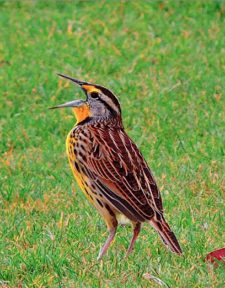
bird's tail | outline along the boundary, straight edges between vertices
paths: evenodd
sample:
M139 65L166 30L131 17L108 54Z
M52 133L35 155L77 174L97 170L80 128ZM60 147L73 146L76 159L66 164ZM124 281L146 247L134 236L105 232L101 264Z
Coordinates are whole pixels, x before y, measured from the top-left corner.
M182 251L174 233L171 230L169 226L165 220L163 216L157 213L157 215L150 220L150 223L155 229L159 234L165 245L169 247L171 251L179 255L183 254L182 253Z

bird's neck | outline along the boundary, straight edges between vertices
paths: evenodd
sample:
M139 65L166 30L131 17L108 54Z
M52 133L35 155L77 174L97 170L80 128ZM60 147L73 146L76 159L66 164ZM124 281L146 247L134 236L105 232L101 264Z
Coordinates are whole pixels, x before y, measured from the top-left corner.
M121 116L120 115L116 117L93 117L89 116L87 117L81 121L76 123L77 126L83 125L87 125L100 127L105 126L107 127L108 126L116 128L123 128L123 125Z

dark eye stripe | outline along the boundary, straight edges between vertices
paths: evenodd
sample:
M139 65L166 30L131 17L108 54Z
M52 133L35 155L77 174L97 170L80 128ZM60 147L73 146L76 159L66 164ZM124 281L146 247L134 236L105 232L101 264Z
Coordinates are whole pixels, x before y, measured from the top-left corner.
M105 101L103 99L99 98L99 101L103 103L112 114L117 114L115 110Z
M107 88L100 86L94 86L103 92L106 96L108 96L119 110L121 112L120 104L119 103L117 99L112 92L107 89Z

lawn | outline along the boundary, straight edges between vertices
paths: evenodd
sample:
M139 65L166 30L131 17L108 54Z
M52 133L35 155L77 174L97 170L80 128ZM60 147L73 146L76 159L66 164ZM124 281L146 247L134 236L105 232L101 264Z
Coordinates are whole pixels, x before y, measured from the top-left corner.
M225 287L225 267L222 263L216 268L208 267L203 260L208 252L224 246L225 193L223 189L224 181L224 120L222 96L225 86L224 31L225 1L30 1L8 1L0 0L0 154L0 287L160 287L156 280L148 278L149 274L162 280L162 287L211 287ZM182 257L174 255L164 247L158 236L149 225L145 224L136 244L134 252L127 260L124 256L132 233L131 227L119 227L115 242L102 261L97 261L98 252L108 234L104 222L76 185L69 167L65 151L65 137L76 121L70 110L51 111L48 107L85 96L78 88L57 76L58 72L108 87L118 95L122 106L124 125L128 133L140 148L153 171L162 192L166 217L181 243L184 253Z

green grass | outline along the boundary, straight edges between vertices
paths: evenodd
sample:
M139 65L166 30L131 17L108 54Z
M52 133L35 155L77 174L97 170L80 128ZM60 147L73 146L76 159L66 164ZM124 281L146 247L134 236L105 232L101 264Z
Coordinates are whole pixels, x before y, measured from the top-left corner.
M208 252L224 246L224 204L223 177L224 137L223 132L222 95L225 86L224 35L225 2L221 1L10 1L0 0L0 7L0 141L1 158L0 163L0 286L7 287L160 287L154 280L147 280L143 275L147 273L159 278L170 287L224 287L224 267L221 263L217 269L209 269L203 261ZM184 250L184 257L177 257L165 249L153 229L146 224L140 235L133 254L127 259L123 258L132 233L131 227L119 228L116 240L103 261L96 261L99 248L107 236L105 224L98 214L89 204L75 183L70 170L65 152L65 139L75 120L70 110L50 111L48 107L83 96L82 91L56 76L57 71L77 78L101 84L110 88L118 95L122 105L124 124L128 133L139 146L153 170L162 191L166 217L173 228Z

